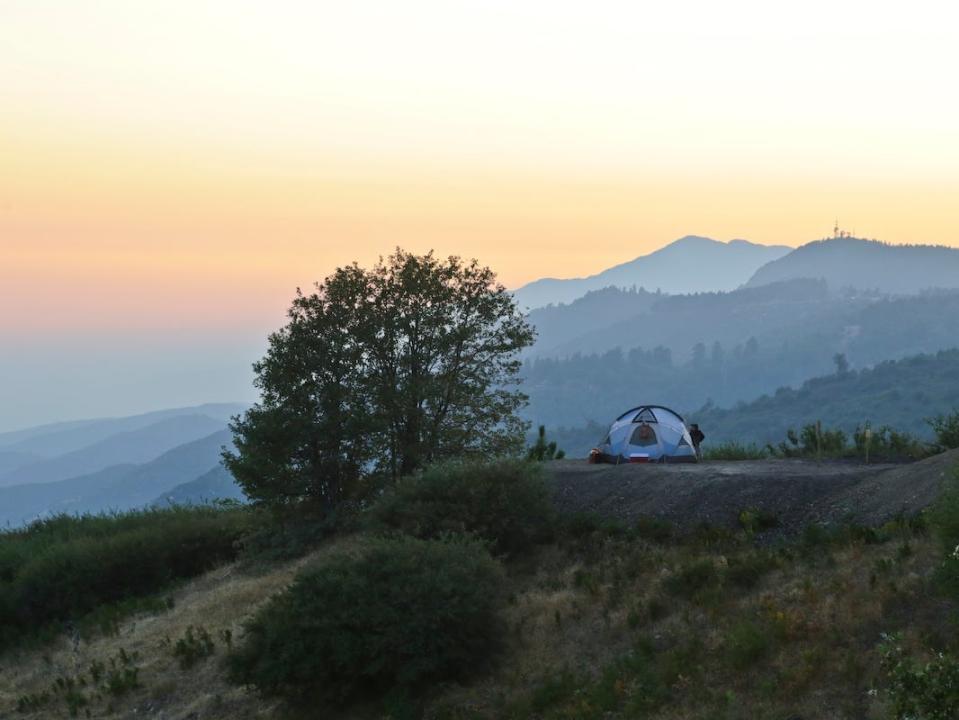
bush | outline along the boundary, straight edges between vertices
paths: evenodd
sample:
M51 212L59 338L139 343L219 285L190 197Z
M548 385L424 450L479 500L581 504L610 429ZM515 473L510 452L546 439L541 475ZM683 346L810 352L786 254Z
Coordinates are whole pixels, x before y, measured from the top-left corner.
M539 425L536 442L527 449L527 459L531 461L542 462L554 460L559 460L565 458L565 452L558 448L556 441L546 441L546 433L545 426Z
M923 664L905 655L896 637L887 637L881 648L883 669L886 673L889 684L888 691L893 703L896 719L951 720L959 715L959 660L950 655L938 654L930 661Z
M746 460L761 459L766 458L769 454L767 449L758 446L754 444L744 444L732 441L710 447L704 451L704 460L711 460L740 461Z
M948 449L952 449L959 448L959 409L948 415L939 415L929 420L928 421L936 436L937 443L942 447Z
M371 539L357 557L344 554L299 574L290 588L276 597L247 623L244 640L229 656L230 677L234 682L254 686L266 695L282 697L296 704L318 702L341 705L364 696L411 693L432 683L461 678L483 666L500 646L502 633L498 610L503 577L501 568L478 541L462 537L433 541L400 536Z
M742 621L732 628L727 639L727 655L730 663L735 669L746 670L769 652L771 643L768 630L754 622Z
M791 427L787 432L786 440L780 443L777 447L766 446L770 454L781 457L841 457L845 454L847 449L845 432L840 429L833 429L823 428L820 424L812 423L802 427L798 434Z
M959 468L947 482L940 497L928 513L928 520L932 530L942 547L944 558L936 572L935 578L940 589L945 595L959 600Z
M691 599L703 591L718 585L721 578L716 566L710 558L694 561L682 567L664 580L663 587L670 595Z
M471 533L491 542L497 553L515 553L546 537L552 526L553 510L539 464L520 460L497 460L484 462L468 461L451 461L433 465L417 475L402 479L396 486L371 507L368 514L368 527L382 531L398 531L423 539L434 539L449 533Z
M177 508L110 515L74 517L62 516L34 524L22 530L0 534L0 649L57 622L77 619L103 606L155 593L174 580L194 576L235 557L237 540L248 527L248 516L243 509L221 510L210 508Z
M890 460L919 459L929 456L931 450L929 446L910 434L903 432L899 432L886 425L874 430L867 422L864 426L857 427L853 435L856 455L864 459Z

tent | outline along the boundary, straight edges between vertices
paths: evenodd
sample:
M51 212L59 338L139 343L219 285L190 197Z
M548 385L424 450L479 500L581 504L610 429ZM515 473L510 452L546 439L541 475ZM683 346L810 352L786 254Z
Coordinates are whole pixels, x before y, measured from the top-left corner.
M656 405L643 405L625 412L612 423L607 434L594 455L599 462L619 463L640 462L698 462L684 418L671 409Z

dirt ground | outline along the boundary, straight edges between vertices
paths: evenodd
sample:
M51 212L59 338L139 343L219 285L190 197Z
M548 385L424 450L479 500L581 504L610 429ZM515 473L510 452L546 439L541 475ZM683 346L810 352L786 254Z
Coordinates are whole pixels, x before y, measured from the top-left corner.
M959 449L915 463L900 465L868 465L840 462L800 460L710 461L697 464L658 464L590 465L584 460L563 460L550 463L550 480L558 508L565 513L592 512L608 518L633 521L642 516L659 517L686 529L704 523L722 526L737 526L739 513L750 507L776 515L780 526L773 534L792 534L812 523L833 523L848 521L871 526L880 524L901 513L913 514L935 500L945 478L959 466Z

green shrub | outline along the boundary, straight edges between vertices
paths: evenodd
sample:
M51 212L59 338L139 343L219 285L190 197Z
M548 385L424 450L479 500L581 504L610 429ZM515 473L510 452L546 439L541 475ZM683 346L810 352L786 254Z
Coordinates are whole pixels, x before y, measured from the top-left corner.
M921 663L905 655L896 637L887 637L880 647L882 655L882 667L886 674L889 693L897 720L952 720L959 716L959 660L951 655L939 653L929 662Z
M551 441L547 442L545 426L540 424L538 431L536 442L527 449L527 459L531 461L542 462L554 460L559 460L565 458L565 452L557 447L556 441Z
M942 548L944 559L936 571L935 578L940 590L949 597L959 600L959 468L946 483L939 498L927 514L929 525Z
M757 532L777 528L780 524L778 516L769 511L757 508L746 508L739 513L738 518L740 525L749 539L753 538Z
M728 565L726 571L726 577L730 583L738 587L747 589L755 587L764 575L776 567L778 563L775 555L769 552L758 551L749 554L733 556L728 559Z
M951 449L959 448L959 410L956 410L947 415L939 415L928 420L929 423L935 433L937 442L942 448Z
M704 452L704 460L737 461L763 459L767 457L769 453L767 449L754 444L745 444L732 441L709 447Z
M718 570L711 559L697 560L683 566L664 580L663 587L671 595L690 599L703 591L715 586L719 583L720 577Z
M180 668L184 670L189 669L205 658L210 657L215 651L215 643L207 630L203 626L196 627L189 625L183 636L174 643L170 643L172 655L177 658Z
M368 513L368 527L382 531L398 531L423 539L437 538L449 533L471 533L491 542L496 553L515 553L548 536L552 524L553 510L539 464L518 460L494 460L490 461L452 461L434 464L417 475L401 479L398 484L371 507Z
M736 669L745 670L762 658L769 652L771 645L770 634L767 629L754 622L748 621L742 621L732 628L727 639L726 654L731 665Z
M296 704L318 702L341 705L358 698L414 693L428 684L461 678L484 666L501 644L502 630L498 610L503 579L501 568L479 541L460 536L431 541L404 536L372 539L356 556L341 554L314 568L301 572L288 590L277 596L247 623L244 639L229 655L230 676L234 682L254 686L266 695L280 696Z
M248 517L243 509L223 510L202 507L159 510L110 515L73 517L63 516L33 524L22 530L0 534L0 555L4 579L0 584L0 650L54 623L77 619L106 606L153 594L174 580L192 577L235 557L236 543L248 526Z
M929 446L910 434L897 431L888 426L882 426L874 431L867 422L865 425L856 428L853 437L856 455L863 459L887 460L920 459L926 457L930 454Z

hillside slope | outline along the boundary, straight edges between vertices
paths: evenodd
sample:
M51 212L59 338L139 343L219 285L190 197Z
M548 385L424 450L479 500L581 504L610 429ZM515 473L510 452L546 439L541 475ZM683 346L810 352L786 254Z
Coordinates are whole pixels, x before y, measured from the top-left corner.
M743 284L763 265L788 253L790 248L783 246L763 246L743 240L735 240L725 243L699 236L685 236L656 251L588 277L567 279L545 278L534 281L516 290L514 296L521 308L532 309L558 303L568 303L592 291L607 287L659 289L667 293L688 293L731 290Z
M798 278L824 279L833 291L848 287L894 294L912 294L935 288L959 289L959 249L941 246L915 245L890 245L871 240L845 237L827 239L809 243L759 268L746 284L751 287Z

